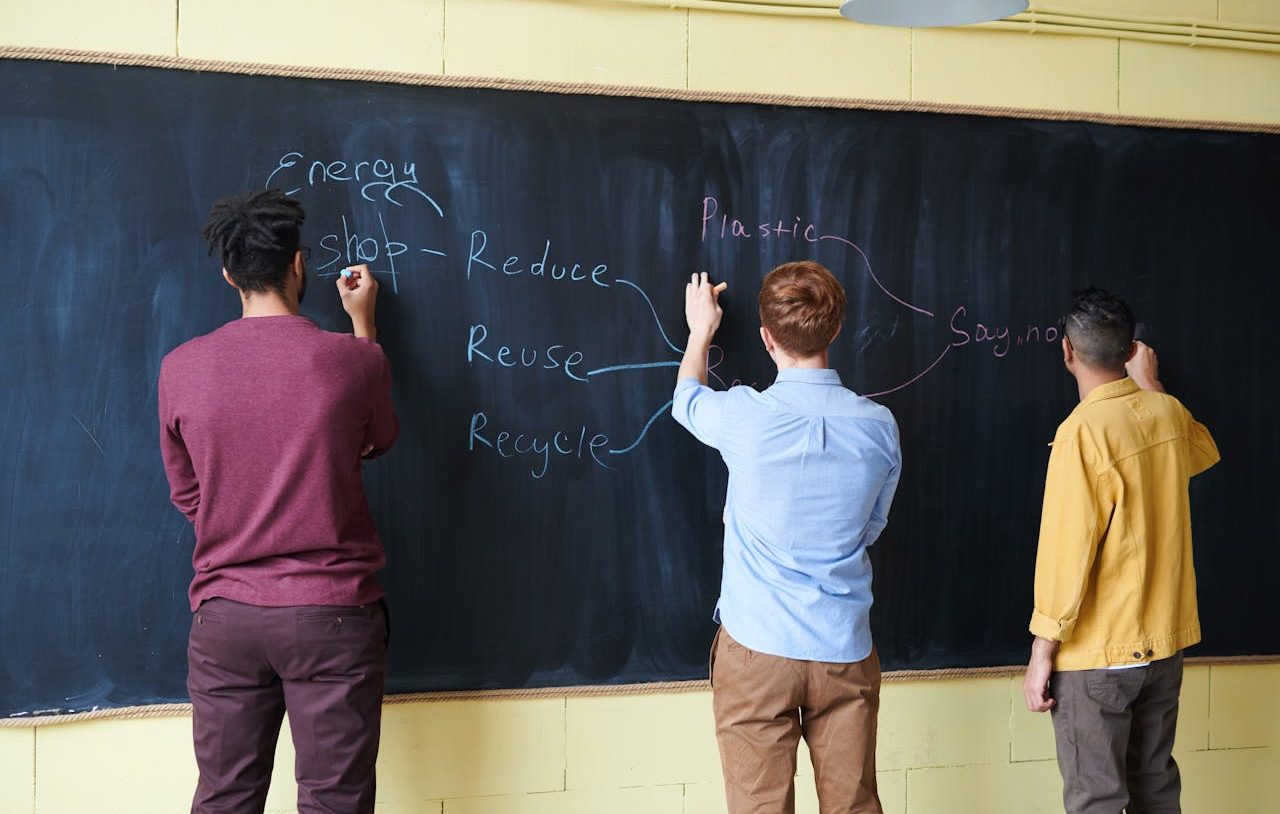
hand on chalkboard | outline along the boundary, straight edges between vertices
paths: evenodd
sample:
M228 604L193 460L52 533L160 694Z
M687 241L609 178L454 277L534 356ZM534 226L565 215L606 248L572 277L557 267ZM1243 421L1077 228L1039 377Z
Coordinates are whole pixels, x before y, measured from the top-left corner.
M1126 364L1126 370L1130 378L1142 389L1164 392L1158 377L1158 358L1153 348L1141 341L1135 341L1135 347L1133 355Z
M718 303L718 296L728 285L723 282L714 286L710 283L706 272L691 274L691 282L686 286L685 313L691 336L711 338L719 326L723 313Z
M366 263L346 268L337 278L337 286L343 307L352 320L354 332L356 336L376 341L376 333L374 317L378 284Z

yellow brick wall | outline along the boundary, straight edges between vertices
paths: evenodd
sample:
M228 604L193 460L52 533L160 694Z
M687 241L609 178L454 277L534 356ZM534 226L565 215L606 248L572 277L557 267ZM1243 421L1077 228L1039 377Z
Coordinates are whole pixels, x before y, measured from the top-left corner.
M982 31L880 29L827 20L646 7L602 0L180 0L0 0L0 44L82 48L220 59L685 88L1020 106L1188 118L1280 122L1280 55L1094 38ZM397 704L386 707L378 798L380 814L713 814L724 811L707 693L651 696ZM882 797L888 814L1030 814L1062 810L1049 718L1024 711L1018 679L993 678L890 684L884 689L879 758ZM171 814L186 810L195 778L188 717L131 721L104 721L28 729L0 728L0 814ZM1187 670L1176 753L1184 770L1184 810L1191 814L1278 814L1280 806L1280 666L1197 666ZM1053 7L1084 12L1177 17L1280 26L1280 0L1064 0ZM292 812L292 753L285 729L268 811ZM802 753L797 793L801 812L817 812L810 767Z

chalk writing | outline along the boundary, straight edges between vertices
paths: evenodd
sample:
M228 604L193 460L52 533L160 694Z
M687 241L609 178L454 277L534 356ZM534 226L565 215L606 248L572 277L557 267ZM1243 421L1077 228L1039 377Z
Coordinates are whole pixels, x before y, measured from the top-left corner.
M530 457L533 461L529 474L537 480L545 477L553 457L587 460L606 469L613 468L600 458L598 451L608 448L609 438L602 433L591 433L585 424L571 430L556 429L539 437L533 433L502 429L495 432L489 428L489 419L484 411L476 411L470 419L468 450L472 452L490 450L504 458Z
M1029 324L1022 330L1013 332L1008 324L1001 325L978 322L971 325L965 320L968 312L966 306L960 306L953 312L950 322L950 329L953 335L951 347L962 347L971 343L988 345L993 355L998 358L1005 358L1013 347L1027 345L1056 343L1060 338L1059 328L1055 325L1044 326Z
M468 363L473 365L478 359L508 368L522 367L527 368L537 367L543 370L560 370L570 379L581 382L590 380L577 372L584 359L582 351L568 350L564 344L555 344L545 347L520 347L516 349L506 345L485 348L489 333L485 323L475 323L469 327L466 356ZM594 374L588 371L587 376Z
M720 212L719 203L716 198L709 196L703 198L701 238L705 243L709 234L714 238L725 239L750 239L754 237L764 239L787 237L817 243L821 236L816 225L798 215L776 221L768 220L752 225L739 219Z
M575 262L571 265L567 263L548 262L551 250L551 240L546 238L540 259L526 264L519 255L511 254L502 261L501 273L510 277L527 274L534 278L544 278L557 281L581 282L586 281L601 287L610 288L607 264L601 263L591 265L590 272L583 263ZM473 271L477 266L498 272L498 266L484 259L483 255L488 245L488 234L482 229L474 229L471 234L469 255L466 267L466 279L472 279Z
M289 151L280 156L276 166L267 178L265 188L270 188L279 174L279 184L290 188L285 189L286 194L294 195L306 187L312 188L329 184L352 184L358 187L361 197L370 202L375 200L370 193L379 193L382 199L396 206L404 206L400 198L406 195L417 195L427 202L441 218L445 212L432 196L419 187L416 163L410 161L395 163L379 157L351 162L342 159L332 160L311 160L308 165L301 151Z

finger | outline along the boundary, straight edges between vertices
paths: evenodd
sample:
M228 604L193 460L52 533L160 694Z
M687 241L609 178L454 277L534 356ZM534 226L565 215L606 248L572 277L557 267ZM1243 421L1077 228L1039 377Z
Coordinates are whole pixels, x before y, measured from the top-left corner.
M722 281L714 286L713 291L717 296L726 289L727 289L728 283Z
M709 286L708 276L708 272L700 272L700 286Z
M691 281L690 285L697 288L699 281L699 277L696 272L691 275Z

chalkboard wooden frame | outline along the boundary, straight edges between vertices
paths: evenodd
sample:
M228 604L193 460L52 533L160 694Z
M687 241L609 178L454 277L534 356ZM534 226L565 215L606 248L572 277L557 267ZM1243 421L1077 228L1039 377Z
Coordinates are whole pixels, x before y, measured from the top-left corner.
M1246 133L1280 134L1280 124L1178 120L1058 111L918 103L897 103L876 101L734 93L717 93L664 89L455 77L336 69L306 68L113 53L14 47L0 47L0 59L76 62L208 72L387 83L441 87L542 92L546 93L632 97L684 101L762 104L815 108L831 108L920 113L932 113L1101 124ZM1010 674L1014 667L895 671L887 675L902 678L964 674ZM1276 661L1280 656L1225 656L1190 659L1191 663L1235 663ZM590 684L534 691L586 695L597 690ZM508 693L519 695L529 690L475 690L476 697ZM625 692L630 685L600 685L601 692ZM702 681L666 682L701 689ZM459 693L442 692L430 696L451 697ZM417 698L424 694L411 692L400 697ZM642 684L635 687L652 688L658 684ZM119 714L125 710L104 711Z

